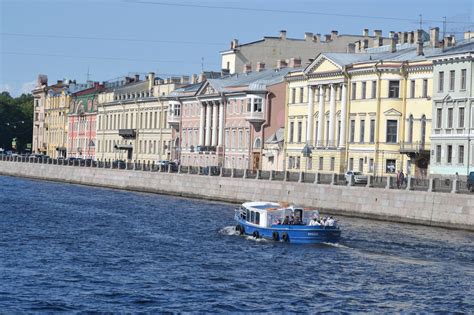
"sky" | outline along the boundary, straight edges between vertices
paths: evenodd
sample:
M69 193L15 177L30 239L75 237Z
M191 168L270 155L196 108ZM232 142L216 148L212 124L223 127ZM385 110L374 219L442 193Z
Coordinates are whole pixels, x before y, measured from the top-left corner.
M287 37L303 38L305 32L328 34L333 30L338 30L340 34L361 34L366 27L372 35L374 29L381 29L386 36L389 31L410 31L419 28L421 13L423 30L437 26L443 31L443 17L446 17L446 32L461 37L463 31L474 30L474 0L399 0L395 1L377 0L239 0L205 0L199 1L183 0L0 0L1 25L0 30L0 91L7 91L14 96L30 92L35 84L38 74L47 74L50 83L65 79L104 81L136 73L144 74L151 71L162 77L173 75L190 75L206 70L220 71L220 52L229 48L232 39L237 38L240 44L260 39L264 36L278 36L280 30L287 30Z

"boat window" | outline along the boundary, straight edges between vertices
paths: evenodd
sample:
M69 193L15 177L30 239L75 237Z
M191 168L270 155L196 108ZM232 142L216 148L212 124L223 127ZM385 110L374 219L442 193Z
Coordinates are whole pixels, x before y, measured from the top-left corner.
M260 223L260 213L258 212L256 212L256 218L255 223L258 224Z
M250 221L250 212L247 208L246 210L246 220L249 221Z
M249 212L251 213L250 220L253 224L255 220L255 212L253 211Z

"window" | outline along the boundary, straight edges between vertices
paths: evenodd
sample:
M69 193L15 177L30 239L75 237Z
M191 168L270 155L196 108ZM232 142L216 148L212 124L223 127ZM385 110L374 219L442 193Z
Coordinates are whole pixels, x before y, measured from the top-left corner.
M298 169L300 168L300 158L301 160L300 156L298 156L296 157L295 168Z
M437 145L436 148L436 163L441 163L441 145Z
M387 120L386 137L386 142L389 143L397 143L397 131L398 121L396 120Z
M360 137L359 141L360 143L364 143L365 133L365 121L364 119L360 121Z
M438 90L439 92L443 92L444 86L444 73L442 70L440 73L439 71L438 84Z
M351 120L350 123L350 143L354 143L355 135L355 120Z
M351 159L350 157L349 162L348 170L353 170L354 159L352 157Z
M410 98L415 98L415 82L416 84L415 80L411 80L410 83Z
M371 119L370 124L370 143L374 143L375 141L375 119Z
M297 142L300 143L302 142L302 123L300 120L298 123L297 138Z
M372 81L372 94L371 92L372 96L371 94L372 99L375 99L376 97L377 85L377 81Z
M335 157L331 157L330 162L330 170L333 171L334 171L335 167Z
M359 170L362 174L363 170L363 166L364 160L363 158L359 158Z
M366 99L366 82L362 82L361 98L362 99Z
M294 157L291 157L291 155L288 159L288 169L292 169L294 165Z
M341 120L338 120L337 139L337 144L341 143L340 142L341 125Z
M448 124L447 128L452 128L453 126L453 108L448 108Z
M319 170L323 170L324 157L323 159L323 157L319 157Z
M352 84L351 95L351 99L354 100L356 99L356 88L357 86L355 82L353 83Z
M241 130L239 130L238 135L238 147L239 149L243 147L243 131Z
M449 85L449 89L450 91L454 91L455 83L455 70L451 70L450 72Z
M436 124L436 128L441 128L442 126L442 108L437 108Z
M423 98L427 98L428 96L428 81L427 79L423 79L423 85L422 96Z
M426 135L426 116L424 115L422 115L421 122L421 136L420 134L421 140L420 138L421 145L423 145L424 147Z
M260 222L260 214L261 213L257 212L255 214L255 224L259 224Z
M296 99L296 88L292 88L292 92L291 103L294 104Z
M459 119L458 124L459 128L464 128L464 119L465 119L464 117L465 109L462 107L458 109L458 121Z
M289 142L292 143L294 142L294 122L290 122L289 138Z
M256 112L262 112L262 105L263 101L262 98L258 97L253 99L253 111Z
M413 141L413 123L414 125L413 115L410 115L408 123L408 135L407 142L412 143Z
M389 81L389 93L388 97L391 98L399 98L399 85L400 81Z
M371 158L369 160L369 172L372 173L373 173L374 169L374 160L375 159Z
M396 169L396 160L392 159L387 159L386 162L386 173L395 173Z
M448 145L447 148L447 163L450 164L452 163L452 145Z
M466 74L467 76L467 71L466 69L462 69L461 72L461 80L460 89L462 90L466 90L466 78L467 80Z
M300 89L300 103L303 103L304 89L302 86Z
M462 145L461 144L458 148L458 163L460 164L464 164L464 146Z

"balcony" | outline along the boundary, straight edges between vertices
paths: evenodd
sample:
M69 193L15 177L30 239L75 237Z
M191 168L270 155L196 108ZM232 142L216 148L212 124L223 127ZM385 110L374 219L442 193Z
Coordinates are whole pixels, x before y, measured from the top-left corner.
M136 129L119 129L119 136L120 136L126 139L135 139L136 137Z
M411 155L409 154L414 154L429 153L430 148L430 144L425 142L402 142L400 145L400 153L406 154Z
M181 116L180 115L176 115L173 113L168 113L168 117L167 118L169 125L173 128L177 130L179 129L179 125L181 120Z
M257 111L255 112L247 112L245 115L245 119L251 123L257 126L261 125L265 120L265 117L263 112L262 111L258 112Z

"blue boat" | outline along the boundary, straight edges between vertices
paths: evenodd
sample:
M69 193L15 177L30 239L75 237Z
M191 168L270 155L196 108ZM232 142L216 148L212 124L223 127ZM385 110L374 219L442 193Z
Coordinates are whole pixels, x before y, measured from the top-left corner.
M235 210L236 230L238 234L252 236L255 238L263 238L273 240L298 244L333 243L338 242L341 235L341 231L336 222L332 217L322 221L318 210L312 209L294 207L272 202L248 202L243 204Z

